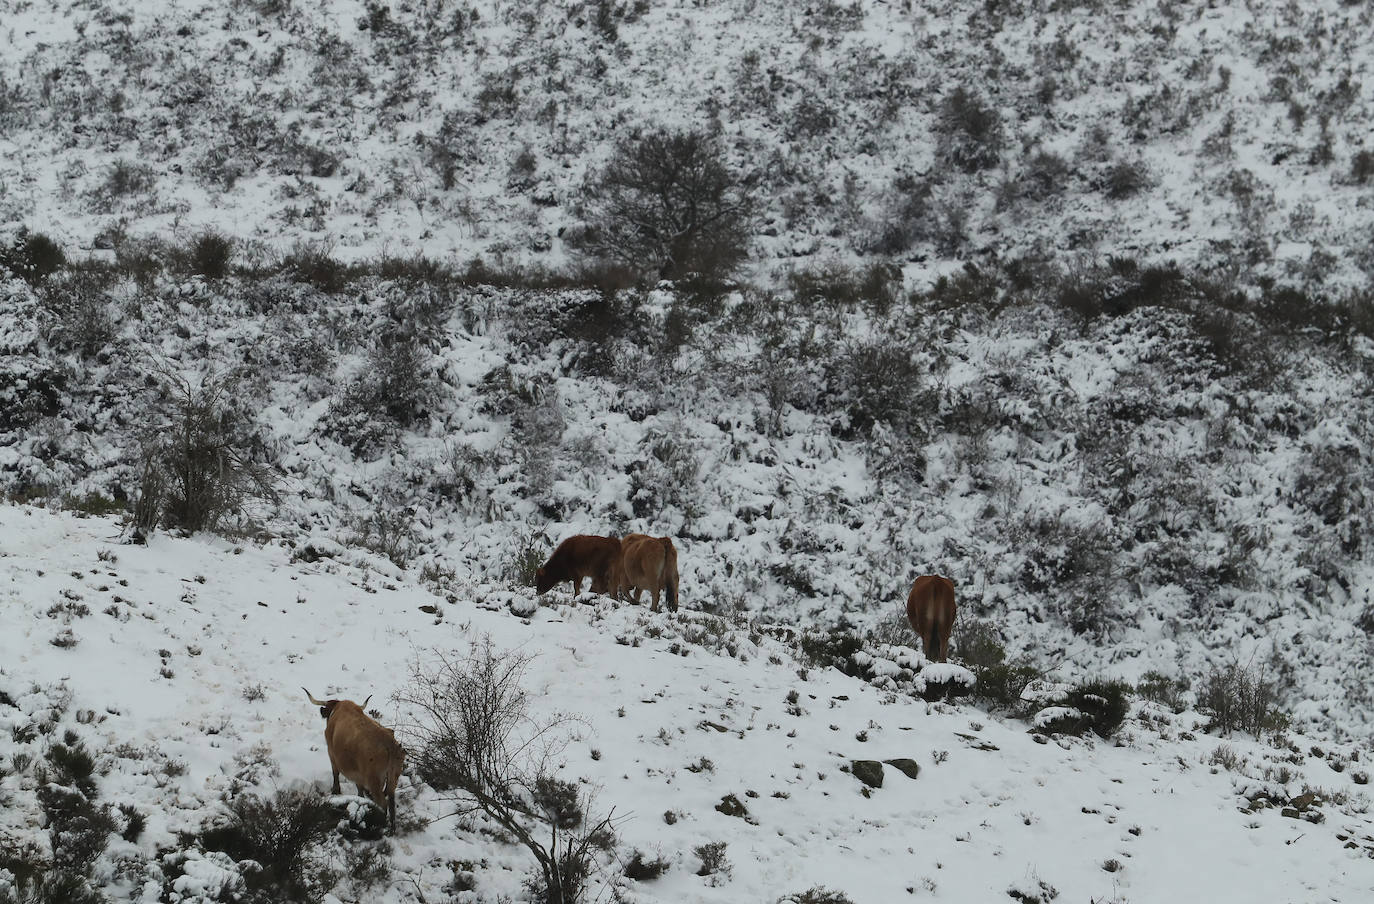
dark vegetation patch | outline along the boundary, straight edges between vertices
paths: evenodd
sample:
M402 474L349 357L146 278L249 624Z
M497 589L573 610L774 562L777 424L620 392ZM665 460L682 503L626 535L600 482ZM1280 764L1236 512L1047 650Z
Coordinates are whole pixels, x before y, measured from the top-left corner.
M200 832L194 840L203 851L220 851L236 861L251 860L258 866L244 872L246 889L252 901L319 901L338 879L313 852L333 831L339 820L339 812L316 793L305 791L278 791L271 799L245 794L230 803L226 817L217 824Z
M1129 710L1128 692L1132 689L1126 683L1113 681L1090 681L1076 685L1068 691L1059 704L1077 711L1078 715L1065 714L1044 724L1041 729L1049 733L1082 735L1090 731L1102 738L1110 738L1122 724Z

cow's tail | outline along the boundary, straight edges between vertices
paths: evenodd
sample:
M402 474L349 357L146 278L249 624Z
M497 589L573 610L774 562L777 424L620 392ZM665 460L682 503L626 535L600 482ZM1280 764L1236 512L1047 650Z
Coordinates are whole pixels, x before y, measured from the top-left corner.
M665 586L667 603L672 611L676 611L678 607L678 577L677 556L675 548L670 539L665 537L661 539L664 549L664 569L663 578Z
M929 657L934 661L940 661L941 654L940 639L940 623L938 618L931 618L930 635L926 642L926 648Z

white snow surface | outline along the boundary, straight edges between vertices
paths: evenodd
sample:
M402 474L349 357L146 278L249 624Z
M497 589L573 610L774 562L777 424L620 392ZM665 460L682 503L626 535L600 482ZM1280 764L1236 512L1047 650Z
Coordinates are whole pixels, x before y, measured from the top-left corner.
M823 668L802 671L790 648L722 621L702 643L702 615L657 613L588 595L576 603L556 591L523 619L501 604L511 593L474 585L447 601L371 562L293 561L289 547L156 535L146 547L121 545L116 522L13 505L0 507L0 687L15 705L0 705L0 765L24 752L40 758L52 739L70 728L97 756L101 800L135 805L149 820L137 844L114 841L101 864L150 859L218 813L227 795L305 785L326 790L329 776L319 715L300 690L371 701L386 724L405 723L392 698L413 659L465 650L471 640L488 635L497 648L534 655L528 682L538 712L576 715L576 737L563 754L561 775L595 790L595 806L616 816L622 863L635 847L672 865L656 882L625 880L610 857L601 862L594 888L617 882L624 900L639 902L769 901L822 884L860 904L909 900L987 901L1050 887L1065 901L1367 901L1374 892L1374 825L1366 809L1370 748L1317 746L1293 733L1282 746L1203 734L1196 716L1137 701L1116 740L1047 738L966 705L923 703ZM436 793L403 777L398 802L404 829L391 845L392 875L378 887L325 900L441 901L451 861L475 863L476 901L516 894L528 864L522 851L448 818ZM0 777L0 830L9 838L42 839L31 772ZM206 895L232 881L232 862L191 851L179 888ZM1286 817L1276 808L1248 808L1246 794L1293 795L1320 789L1322 822ZM853 759L916 760L917 779L885 766L882 786L869 792L846 770ZM97 865L113 900L154 900L157 884ZM725 841L730 874L700 878L694 846ZM746 803L749 821L713 809L726 793ZM64 650L49 642L67 620L78 643ZM49 613L56 603L81 603L90 614ZM13 728L47 724L32 740L19 742ZM1214 766L1219 751L1231 754L1231 769Z

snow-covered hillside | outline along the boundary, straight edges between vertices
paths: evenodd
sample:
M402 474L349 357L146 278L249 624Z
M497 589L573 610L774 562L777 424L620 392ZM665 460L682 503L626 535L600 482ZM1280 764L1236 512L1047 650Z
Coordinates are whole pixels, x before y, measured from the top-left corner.
M813 2L579 2L276 0L70 0L49 4L3 0L0 17L0 229L28 226L75 248L108 248L129 236L183 237L207 226L246 241L244 252L261 260L306 240L352 261L385 252L557 268L569 263L562 237L579 220L585 179L603 164L617 139L656 126L718 133L732 165L750 174L761 202L754 261L763 273L830 256L938 260L1038 254L1169 258L1310 284L1362 285L1368 281L1374 164L1369 5L1341 0L1278 2L983 0Z
M62 271L33 287L15 278L0 285L0 485L10 498L90 511L132 511L139 500L160 500L163 525L202 527L163 485L198 455L210 455L212 477L235 461L255 463L272 492L226 508L220 530L291 539L310 555L341 545L377 550L433 586L517 583L570 533L673 535L681 548L682 594L688 608L825 629L844 623L890 640L911 641L901 607L914 576L934 570L955 579L962 613L954 649L981 624L1016 654L1061 677L1139 680L1153 671L1198 686L1214 667L1263 665L1280 684L1284 709L1309 730L1369 737L1374 523L1370 339L1351 327L1293 328L1316 309L1270 299L1252 307L1178 272L1117 268L1041 274L1026 287L1012 271L964 271L916 295L874 289L841 274L779 295L749 290L703 300L690 292L499 289L437 281L359 277L325 291L288 274L210 280L166 274L149 281L118 271Z
M146 547L121 545L118 521L9 505L0 509L0 835L9 851L48 851L35 777L55 746L83 745L96 756L91 798L118 808L118 836L91 863L92 881L114 900L228 901L242 866L201 848L193 834L225 814L227 802L306 785L325 790L329 775L319 715L299 688L371 702L387 725L407 722L392 696L404 685L410 666L488 635L497 648L533 656L527 680L537 717L559 712L577 717L558 774L593 791L596 811L614 814L620 843L599 861L592 892L626 902L774 901L821 886L847 897L811 896L810 901L989 900L1146 901L1367 900L1374 891L1374 826L1366 809L1370 749L1316 744L1291 733L1281 747L1203 734L1196 716L1137 700L1115 741L1043 736L964 704L927 704L797 660L797 652L741 620L665 614L557 592L536 609L530 593L462 585L451 602L412 582L379 557L347 551L306 563L291 545L155 535ZM437 792L408 778L400 784L400 833L381 849L385 869L346 872L327 901L495 901L518 893L531 860L477 819L451 820ZM379 843L331 837L310 854L326 865L353 867ZM669 867L658 879L634 881L620 875L635 849ZM882 767L882 787L868 788L852 774L854 760L913 762ZM705 876L698 848L718 843L725 862ZM730 794L748 813L730 816L715 809ZM126 832L132 812L147 818L142 833Z

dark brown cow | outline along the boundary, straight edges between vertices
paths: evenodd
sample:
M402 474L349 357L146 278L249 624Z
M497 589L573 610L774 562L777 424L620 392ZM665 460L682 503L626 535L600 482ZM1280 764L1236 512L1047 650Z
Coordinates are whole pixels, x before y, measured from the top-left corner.
M647 589L653 594L652 611L660 611L660 593L665 591L669 607L673 612L678 610L678 578L677 553L669 537L655 538L647 535L631 533L621 540L622 551L615 570L614 591L618 598L624 593L633 592L633 601L638 604L641 591Z
M932 661L947 662L949 640L956 613L954 585L948 578L935 575L917 577L910 591L907 603L907 615L910 623L923 643L926 657Z
M621 554L621 542L618 538L590 535L576 535L566 539L558 546L544 566L536 571L536 588L538 593L545 593L556 584L566 580L572 582L575 595L580 594L582 578L591 578L591 591L595 593L608 593L616 562Z
M316 700L307 689L303 688L310 702L320 707L321 716L326 719L325 738L333 775L332 793L341 794L339 777L341 773L357 786L359 794L367 797L387 812L391 834L395 834L395 791L403 766L405 751L396 740L393 731L380 725L368 716L364 710L370 695L361 707L353 701L334 699L324 701Z

